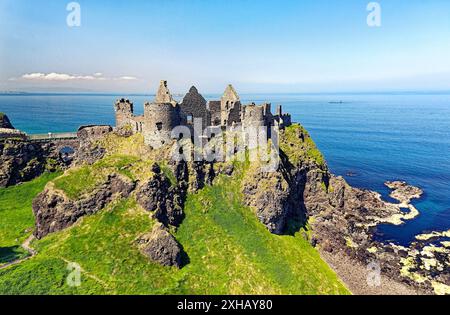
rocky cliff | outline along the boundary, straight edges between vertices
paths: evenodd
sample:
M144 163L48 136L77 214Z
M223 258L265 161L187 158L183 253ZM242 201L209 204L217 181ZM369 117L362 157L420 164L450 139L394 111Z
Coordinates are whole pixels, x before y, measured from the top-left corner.
M72 225L80 218L86 215L93 214L102 209L109 203L115 199L128 197L135 187L135 183L124 177L117 174L112 174L107 177L106 181L97 186L93 191L75 200L69 198L62 191L55 189L52 185L48 185L45 190L36 197L33 202L33 210L36 222L36 226L34 235L39 239L51 233L59 231Z
M85 163L92 164L104 155L104 149L95 145L96 140L112 131L111 126L87 126L80 129L76 140L31 141L25 136L18 137L8 131L8 137L4 138L0 137L0 187L6 187L31 180L39 176L46 171L65 170L73 164L80 164ZM69 159L65 158L64 153L60 150L67 147L74 149L73 156ZM10 123L5 114L3 123ZM21 136L25 134L19 132Z
M0 187L5 187L31 180L40 175L46 170L53 171L60 167L62 167L64 163L61 162L58 155L51 143L39 144L35 144L19 139L6 139L4 140L0 140Z
M324 161L316 155L309 154L315 158L298 158L298 155L308 156L308 133L299 126L294 125L282 133L282 147L280 167L277 172L269 173L262 172L258 167L251 167L244 180L243 187L246 203L254 209L258 218L272 233L281 234L289 233L301 227L311 228L310 242L326 255L343 255L366 266L375 262L388 277L409 285L423 292L449 292L450 284L450 253L445 236L437 233L426 242L418 240L408 248L389 243L381 243L374 240L373 235L376 224L383 223L398 225L419 215L418 210L410 203L412 199L420 198L422 194L421 190L404 182L386 182L386 186L392 190L391 197L399 201L396 203L385 202L377 192L353 188L341 177L337 177L330 173ZM442 240L440 248L432 244ZM291 149L291 144L295 144L296 151ZM405 208L410 210L405 213Z
M193 194L207 185L214 185L216 178L223 176L230 176L241 184L242 202L251 208L258 219L272 234L292 234L302 231L305 237L322 252L332 255L341 254L365 265L375 261L380 266L382 273L391 278L426 292L444 292L450 284L448 248L442 247L436 248L427 243L418 241L407 248L392 244L379 243L373 240L373 228L381 222L399 224L417 215L417 210L409 203L412 199L421 197L421 190L402 182L386 183L392 190L392 197L400 200L398 204L384 201L378 193L351 187L344 179L331 174L322 155L317 149L307 131L298 125L293 125L280 133L280 161L278 169L273 172L264 172L261 163L243 163L172 162L168 148L153 150L143 145L138 135L128 138L106 132L104 140L91 142L89 147L102 154L93 156L99 161L91 166L63 176L65 185L55 187L51 182L32 204L36 219L35 235L39 238L73 225L82 217L99 211L107 204L123 197L132 196L142 208L148 211L159 224L153 230L137 239L135 244L145 256L161 264L182 267L182 247L171 234L172 230L183 224L184 214L183 207L188 194ZM76 184L80 193L72 193L67 184L77 182L82 175L86 185ZM131 152L139 156L139 160L127 160L123 155ZM404 213L401 208L410 208L410 213ZM435 235L426 240L435 240L440 237Z

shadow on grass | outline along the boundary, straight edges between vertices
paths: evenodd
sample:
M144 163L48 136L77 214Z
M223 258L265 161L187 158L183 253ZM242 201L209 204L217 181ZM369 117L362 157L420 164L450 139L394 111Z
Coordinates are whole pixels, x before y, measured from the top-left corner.
M4 247L0 247L0 265L11 262L12 261L26 257L27 255L20 246L16 245L18 246Z
M181 249L181 266L179 267L183 268L189 264L190 264L190 259L187 253L184 249L183 245L180 243L179 242Z

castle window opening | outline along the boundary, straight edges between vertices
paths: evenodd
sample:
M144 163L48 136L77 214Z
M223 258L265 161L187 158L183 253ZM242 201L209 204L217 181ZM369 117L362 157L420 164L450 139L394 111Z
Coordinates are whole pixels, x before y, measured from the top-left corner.
M193 115L191 114L189 115L187 115L187 122L188 124L192 124L193 122Z
M163 126L162 122L157 122L159 123L156 123L157 130L160 131L162 130Z

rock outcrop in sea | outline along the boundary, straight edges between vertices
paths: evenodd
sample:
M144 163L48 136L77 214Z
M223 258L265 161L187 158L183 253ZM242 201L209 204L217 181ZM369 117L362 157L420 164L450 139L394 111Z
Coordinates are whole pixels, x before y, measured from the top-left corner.
M6 114L0 112L0 130L1 128L8 129L15 129L11 123L7 115L4 115Z

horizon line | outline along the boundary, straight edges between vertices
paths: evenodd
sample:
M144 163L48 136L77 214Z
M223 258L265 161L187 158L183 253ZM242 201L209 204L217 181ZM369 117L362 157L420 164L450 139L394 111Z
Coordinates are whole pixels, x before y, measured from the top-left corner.
M424 94L450 94L450 90L379 90L373 91L367 90L369 91L333 91L311 92L251 92L239 93L239 95L352 95L397 94L415 94L419 95ZM91 91L81 92L69 91L65 92L57 91L54 92L50 91L0 91L0 96L15 96L38 95L67 95L106 96L155 96L157 93L133 92L128 92L124 93L118 92L100 92ZM207 93L199 93L205 95L220 95L224 92L209 92ZM184 96L186 93L173 92L172 96Z

